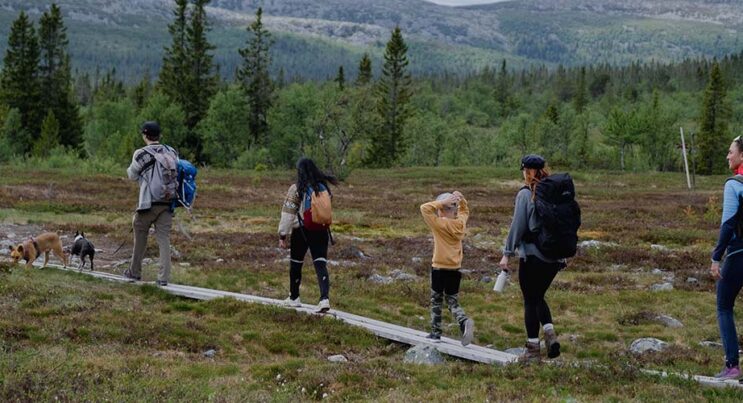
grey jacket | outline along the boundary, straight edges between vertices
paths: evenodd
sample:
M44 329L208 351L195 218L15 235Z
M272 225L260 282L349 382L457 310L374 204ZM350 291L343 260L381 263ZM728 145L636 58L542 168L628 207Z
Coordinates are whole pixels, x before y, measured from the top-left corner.
M554 263L558 261L549 259L540 252L535 244L524 241L524 237L529 233L538 231L541 227L540 223L535 210L535 205L532 199L532 193L527 187L519 191L516 197L514 213L508 236L505 241L503 252L504 255L510 257L516 256L517 251L521 259L527 260L530 255L548 263Z
M147 180L147 175L143 175L142 168L155 158L150 153L145 151L145 149L153 150L151 152L159 152L162 147L168 147L161 144L152 144L136 150L133 155L131 164L127 169L128 178L133 181L138 181L140 187L138 204L136 210L138 211L147 210L151 208L153 202L152 197ZM150 167L147 171L154 168Z

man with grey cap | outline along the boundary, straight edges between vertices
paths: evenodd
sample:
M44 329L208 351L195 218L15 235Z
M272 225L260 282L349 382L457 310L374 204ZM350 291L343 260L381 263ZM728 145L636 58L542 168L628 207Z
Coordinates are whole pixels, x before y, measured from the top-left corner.
M467 317L460 305L458 295L462 276L460 270L463 256L462 241L465 235L469 211L467 201L460 192L456 191L452 193L444 193L438 196L435 201L429 202L419 206L424 220L431 230L434 238L434 248L431 273L431 324L432 330L428 338L434 341L440 340L442 332L441 322L442 316L443 300L446 299L449 310L458 323L462 334L461 343L465 346L472 342L474 330L474 321Z
M172 148L166 145L160 144L161 131L158 122L148 121L141 126L141 133L145 146L135 151L130 165L127 170L128 178L139 183L139 196L138 203L133 220L134 243L133 254L129 268L123 275L133 281L141 281L141 268L147 243L147 239L150 227L154 225L156 238L159 247L160 267L157 282L158 286L167 286L169 279L171 266L170 245L169 235L172 223L173 203L177 189L177 169L178 153Z

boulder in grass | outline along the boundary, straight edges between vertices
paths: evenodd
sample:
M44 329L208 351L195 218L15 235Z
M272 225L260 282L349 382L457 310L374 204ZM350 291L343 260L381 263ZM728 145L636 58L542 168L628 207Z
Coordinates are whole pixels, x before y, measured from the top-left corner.
M371 275L368 279L370 282L378 284L391 284L394 280L392 277L384 276L375 273Z
M672 283L666 282L667 283L653 284L650 288L650 290L655 292L664 291L672 291L674 288Z
M341 355L333 355L328 357L328 361L335 363L343 363L348 362L348 360L345 356Z
M434 347L430 345L417 345L406 351L403 362L421 365L436 365L443 364L445 360L442 354Z
M641 338L632 342L630 348L630 352L637 354L642 354L648 352L660 352L666 350L669 346L669 344L663 341L656 338Z
M683 323L676 319L668 315L667 315L662 314L655 317L655 321L667 327L674 328L681 328L684 326Z

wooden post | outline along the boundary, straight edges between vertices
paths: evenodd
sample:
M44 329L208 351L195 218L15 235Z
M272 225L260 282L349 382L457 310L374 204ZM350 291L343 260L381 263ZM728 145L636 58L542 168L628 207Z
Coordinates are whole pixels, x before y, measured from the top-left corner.
M691 183L688 163L687 154L684 136L683 127L680 127L680 133L682 146L682 150L684 162L686 176L688 189L691 190Z

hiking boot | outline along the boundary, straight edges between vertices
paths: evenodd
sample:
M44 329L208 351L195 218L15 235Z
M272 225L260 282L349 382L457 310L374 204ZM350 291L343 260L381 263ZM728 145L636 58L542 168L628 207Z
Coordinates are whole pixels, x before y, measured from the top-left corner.
M441 338L441 335L436 333L430 332L425 338L434 342L440 342Z
M472 342L474 335L474 321L468 318L467 320L463 322L460 326L462 333L462 337L461 342L462 346L467 346Z
M329 299L321 299L318 305L319 311L322 312L326 312L330 310L330 308Z
M293 298L289 297L284 300L284 304L287 306L292 307L301 307L301 302L300 297L295 298L297 299L291 299Z
M732 380L737 379L741 377L741 372L739 366L735 365L737 366L729 367L725 366L721 372L715 375L715 378L722 380Z
M557 358L560 354L560 344L557 340L557 335L554 329L544 330L544 338L547 351L547 358Z
M168 285L168 282L166 281L157 280L156 283L156 285L160 287L164 287Z
M518 361L525 364L532 363L537 363L541 361L540 343L538 342L534 343L528 342L525 344L526 349L525 353L519 356Z
M130 282L134 282L141 281L141 276L137 277L133 276L128 268L124 273L123 276L126 279Z

